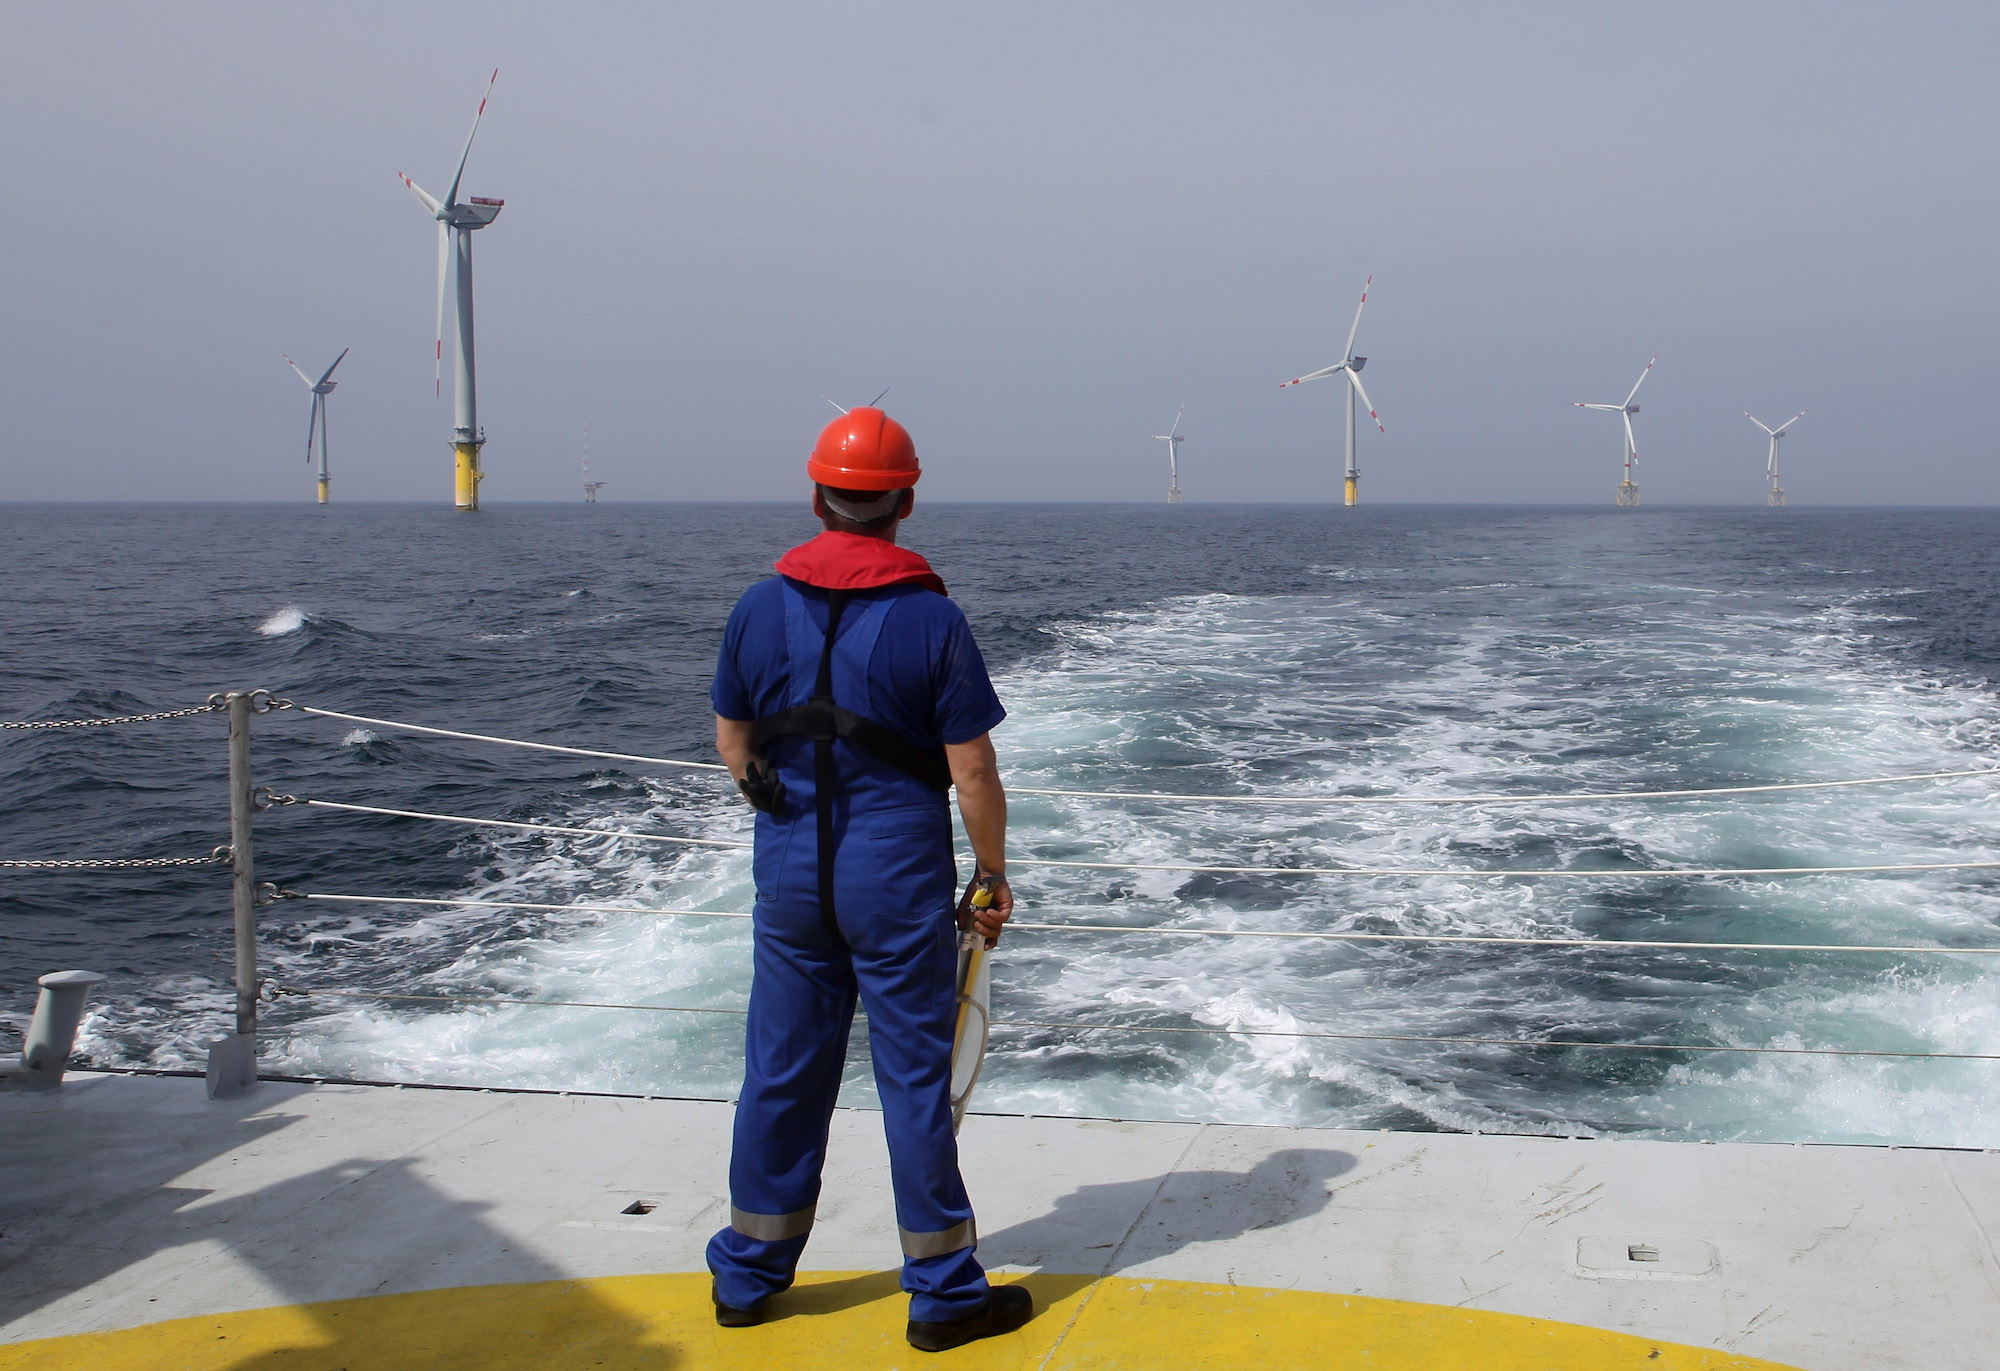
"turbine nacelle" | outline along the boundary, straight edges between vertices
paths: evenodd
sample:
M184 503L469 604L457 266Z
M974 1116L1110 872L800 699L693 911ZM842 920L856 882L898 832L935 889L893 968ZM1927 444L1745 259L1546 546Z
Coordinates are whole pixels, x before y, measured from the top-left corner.
M1361 371L1366 365L1368 358L1364 356L1350 357L1346 364L1348 368L1355 372Z
M504 205L504 200L472 197L465 202L454 207L447 222L454 227L473 230L492 224Z

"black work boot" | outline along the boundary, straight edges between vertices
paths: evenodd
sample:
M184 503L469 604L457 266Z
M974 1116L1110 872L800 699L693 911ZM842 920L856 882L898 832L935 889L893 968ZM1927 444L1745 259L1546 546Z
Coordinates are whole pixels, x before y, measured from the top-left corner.
M763 1321L764 1313L761 1305L749 1309L738 1308L725 1304L720 1297L716 1284L712 1280L711 1294L717 1324L723 1327L736 1328L755 1326Z
M909 1320L906 1340L917 1350L932 1352L948 1350L976 1340L1016 1330L1029 1321L1033 1314L1032 1297L1020 1284L990 1287L984 1306L973 1312L952 1320L928 1321Z

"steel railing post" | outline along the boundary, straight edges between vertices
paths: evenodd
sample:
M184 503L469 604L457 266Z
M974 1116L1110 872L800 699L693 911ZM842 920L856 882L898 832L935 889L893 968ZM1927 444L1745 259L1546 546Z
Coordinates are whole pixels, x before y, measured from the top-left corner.
M211 1098L236 1093L255 1084L258 986L255 919L256 895L252 833L253 802L250 763L250 722L253 698L249 692L233 691L225 695L229 722L229 799L230 803L235 977L235 1032L211 1045L207 1071L208 1094Z
M255 917L256 893L252 831L252 786L250 770L250 696L239 692L228 696L229 740L229 791L233 869L233 904L236 994L235 1011L237 1034L255 1036L258 996Z

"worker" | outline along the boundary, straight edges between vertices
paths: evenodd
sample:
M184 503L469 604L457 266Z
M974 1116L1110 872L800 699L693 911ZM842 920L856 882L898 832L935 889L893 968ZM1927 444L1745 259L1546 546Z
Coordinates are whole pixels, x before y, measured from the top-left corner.
M790 1287L812 1226L857 995L863 1003L890 1158L912 1347L935 1352L1021 1327L1033 1313L1024 1287L990 1285L977 1258L975 1220L959 1168L950 1094L959 923L966 922L994 946L1014 906L1005 878L1006 803L989 731L1005 717L965 618L925 559L896 545L921 473L912 439L902 426L872 405L847 411L822 431L806 465L822 533L777 560L777 572L744 593L726 625L712 692L719 752L756 813L753 977L746 1029L746 1071L733 1126L730 1222L708 1244L717 1322L730 1328L760 1323L772 1296ZM976 868L958 902L947 790L954 785ZM990 907L972 909L972 886L992 890Z

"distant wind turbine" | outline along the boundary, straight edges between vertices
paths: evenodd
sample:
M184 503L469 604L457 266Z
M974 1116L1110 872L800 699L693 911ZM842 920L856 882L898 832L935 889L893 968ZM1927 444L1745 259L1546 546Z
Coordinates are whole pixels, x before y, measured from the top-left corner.
M319 459L317 489L318 504L328 504L330 480L328 463L326 397L336 389L338 384L331 379L333 372L351 349L344 349L316 382L301 371L288 355L281 354L286 362L309 388L312 396L306 459L311 462L315 433L319 443Z
M1165 435L1152 435L1153 438L1167 443L1170 462L1170 489L1168 493L1168 504L1178 504L1183 502L1183 496L1177 482L1177 450L1179 445L1187 439L1177 431L1184 411L1184 405L1177 412L1169 433Z
M844 415L851 412L850 407L842 405L829 397L822 394L821 398ZM892 387L886 387L864 407L874 407L878 405L881 399L885 397Z
M448 266L455 281L456 349L454 423L451 444L455 453L455 507L465 510L479 509L480 451L486 438L477 421L473 312L472 232L491 224L505 204L502 200L472 197L460 202L459 191L469 151L498 73L496 69L480 102L453 179L442 202L422 189L408 175L397 174L438 222L437 328L434 359L436 370L435 385L440 395L445 289Z
M1573 402L1578 408L1621 413L1624 429L1624 478L1618 489L1616 502L1619 507L1640 505L1640 490L1633 477L1638 461L1631 416L1640 412L1640 407L1632 401L1657 360L1657 354L1647 364L1623 404Z
M1766 505L1777 507L1786 505L1786 495L1780 484L1779 467L1779 444L1787 429L1805 414L1803 410L1774 429L1764 424L1746 410L1743 414L1769 435L1769 450L1767 460L1767 478L1769 485Z
M1369 359L1354 355L1354 345L1360 319L1372 281L1372 274L1366 279L1341 362L1281 384L1283 388L1341 373L1347 382L1345 467L1345 504L1352 507L1358 503L1358 469L1355 456L1356 397L1382 433L1386 433L1359 380L1359 374Z
M588 426L587 421L583 427L582 460L582 486L586 503L597 503L597 492L608 483L591 479L588 457Z

